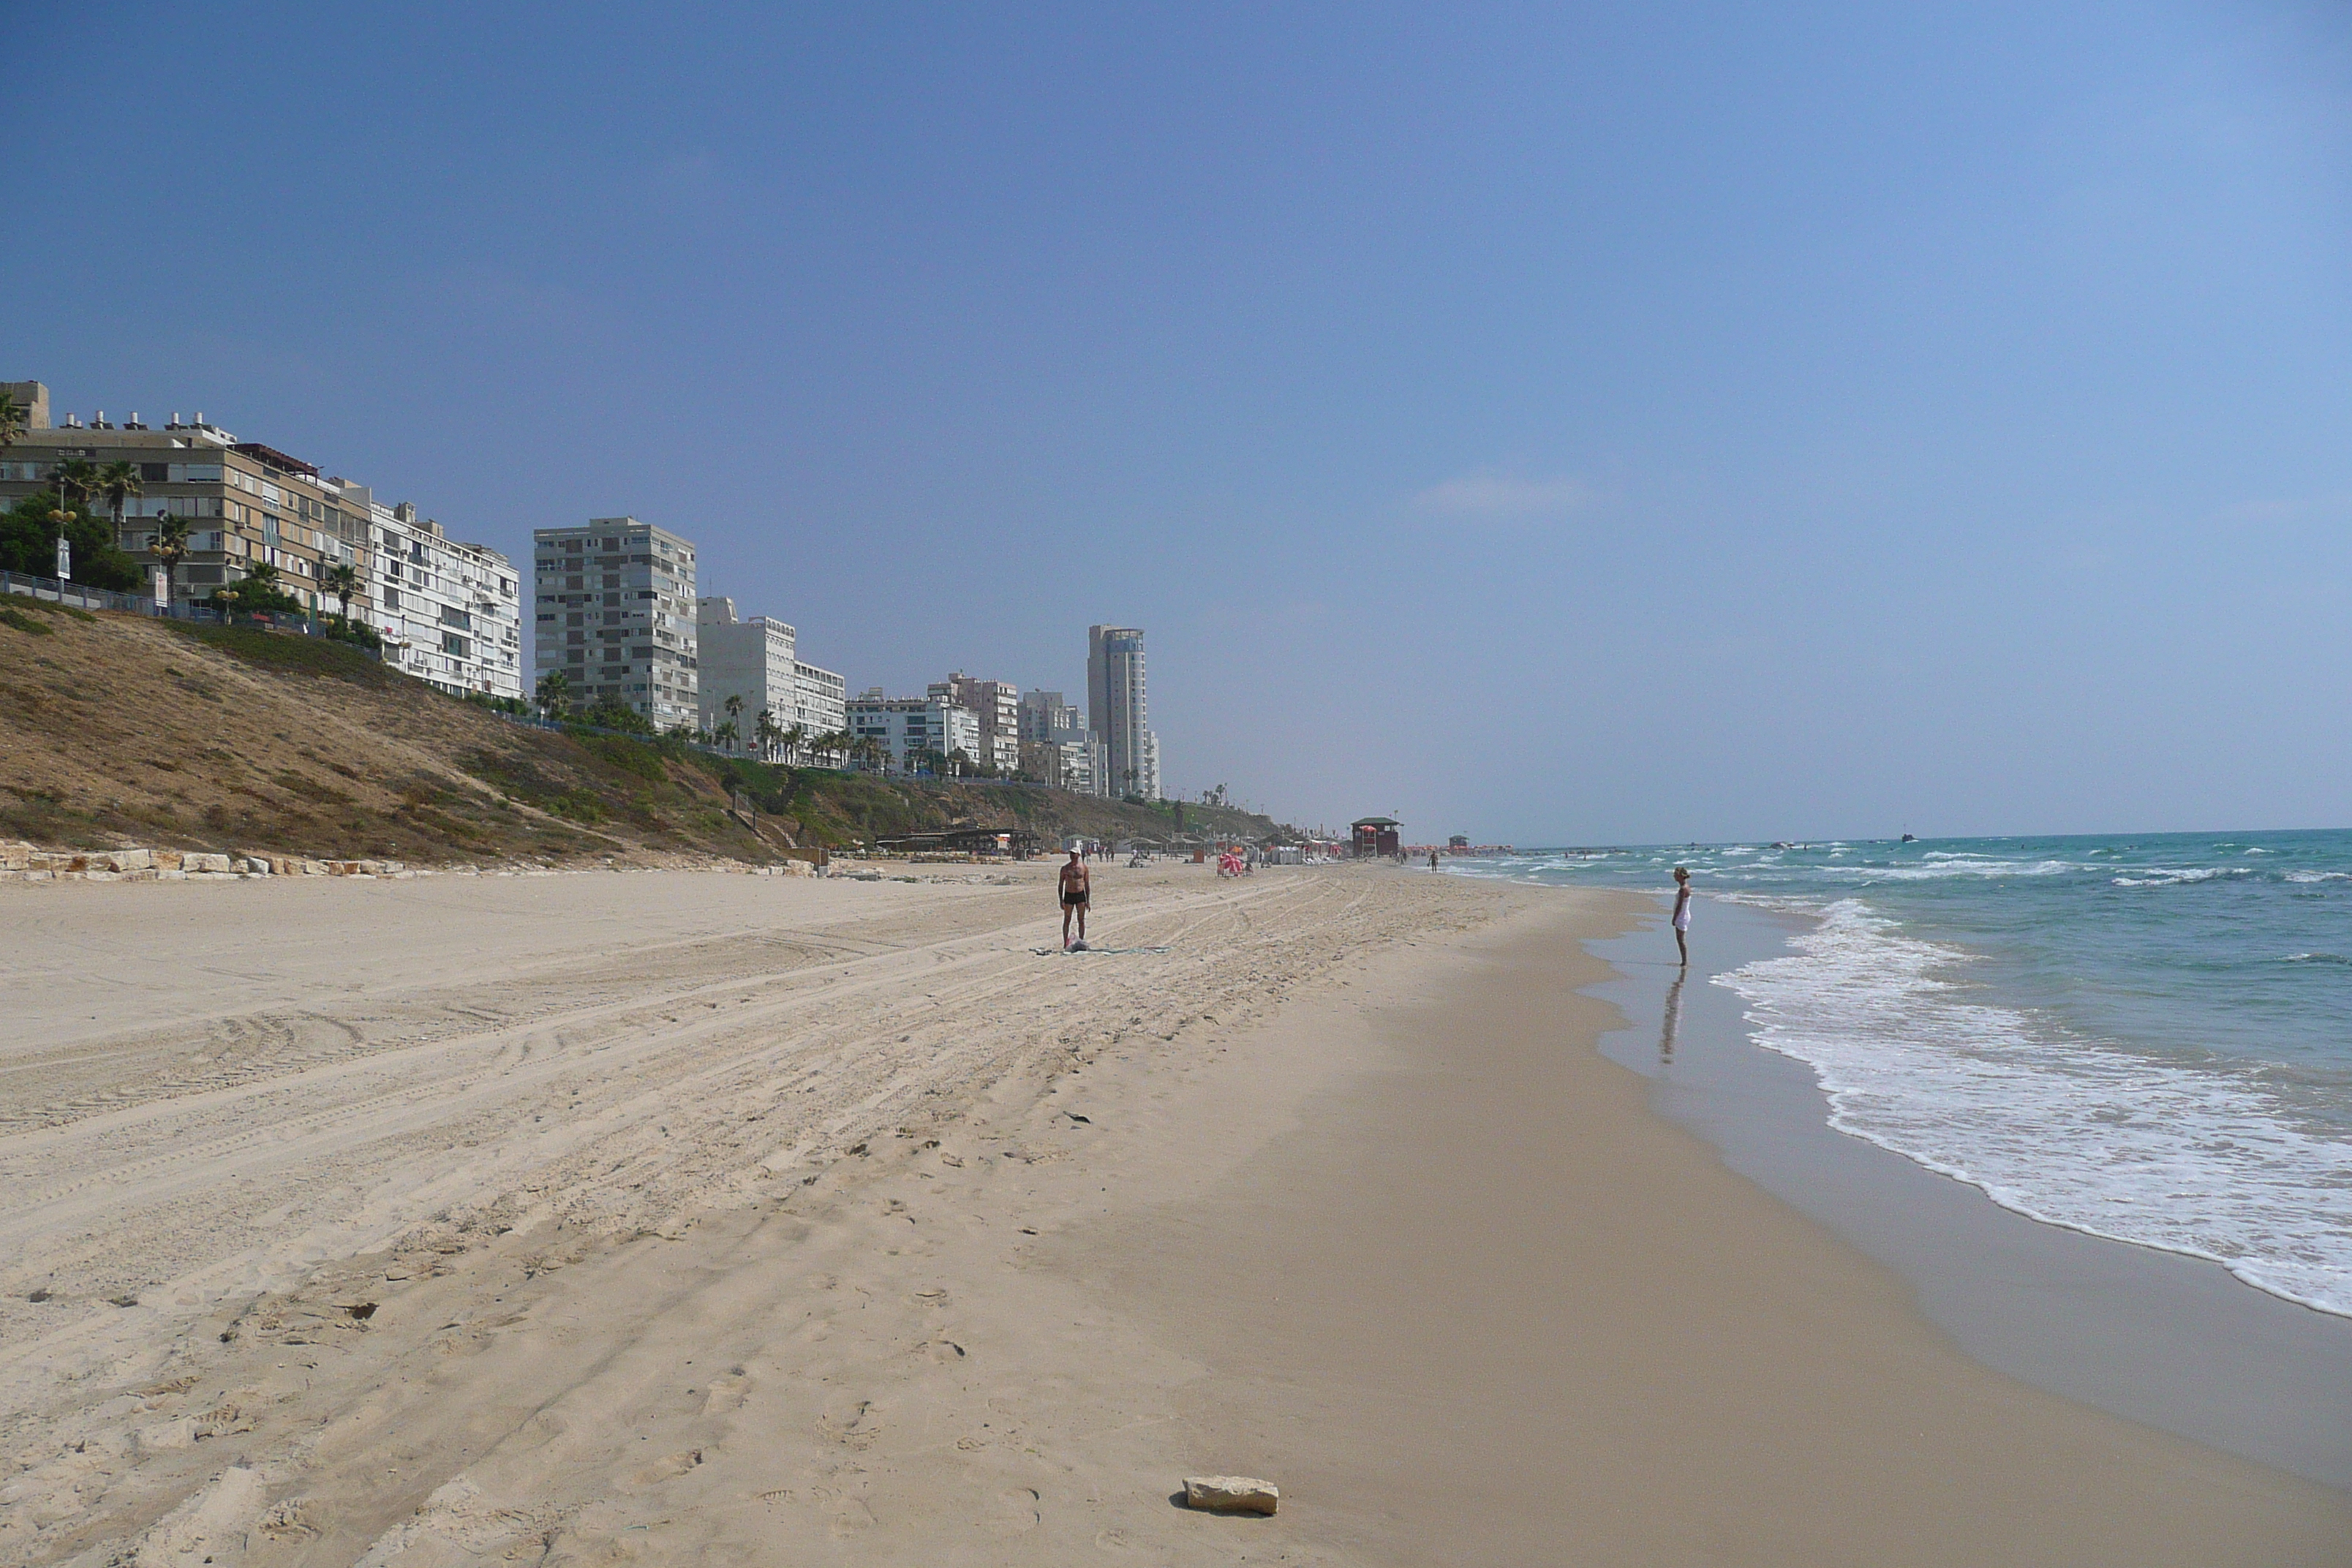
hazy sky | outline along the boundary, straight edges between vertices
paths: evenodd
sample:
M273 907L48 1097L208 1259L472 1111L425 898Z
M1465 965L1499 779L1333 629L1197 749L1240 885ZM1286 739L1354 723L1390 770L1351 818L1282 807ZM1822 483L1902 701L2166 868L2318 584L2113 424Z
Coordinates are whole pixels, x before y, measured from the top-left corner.
M522 556L530 528L628 511L698 541L704 588L799 626L805 657L901 693L952 669L1081 693L1089 622L1143 626L1171 792L1215 784L1307 823L1388 810L1420 834L1538 842L2344 825L2352 760L2352 42L2341 6L2269 5L663 6L32 5L0 0L11 66L0 376L47 380L60 411L195 410Z

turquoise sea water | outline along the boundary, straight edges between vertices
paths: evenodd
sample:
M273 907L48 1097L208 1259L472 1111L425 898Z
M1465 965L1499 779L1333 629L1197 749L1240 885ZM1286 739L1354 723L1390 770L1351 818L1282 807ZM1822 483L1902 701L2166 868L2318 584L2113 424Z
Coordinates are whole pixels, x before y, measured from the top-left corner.
M1458 871L1524 880L1669 890L1671 868L1687 865L1700 891L1811 916L1789 953L1717 977L1742 996L1758 1043L1811 1063L1829 1094L1833 1125L1981 1187L2003 1205L2058 1224L2218 1260L2248 1283L2312 1306L2352 1315L2352 831L1640 847L1591 852L1538 851L1455 863ZM1704 952L1705 904L1694 919L1694 951Z

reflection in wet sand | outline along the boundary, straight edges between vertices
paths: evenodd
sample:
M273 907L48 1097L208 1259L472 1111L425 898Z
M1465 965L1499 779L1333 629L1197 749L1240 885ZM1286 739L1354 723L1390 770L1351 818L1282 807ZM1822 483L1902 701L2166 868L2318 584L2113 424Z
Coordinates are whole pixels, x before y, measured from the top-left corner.
M1659 1058L1662 1066L1671 1066L1678 1035L1685 974L1678 974L1669 986L1664 1000L1662 1029L1659 1046Z

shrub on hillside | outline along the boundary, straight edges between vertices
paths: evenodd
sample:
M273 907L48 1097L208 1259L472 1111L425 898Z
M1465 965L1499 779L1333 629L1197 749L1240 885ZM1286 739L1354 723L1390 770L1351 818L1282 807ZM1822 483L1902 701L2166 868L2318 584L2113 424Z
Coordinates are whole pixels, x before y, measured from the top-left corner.
M577 714L577 722L593 728L652 738L656 735L656 729L650 720L619 699L608 695L601 698L592 706Z
M0 515L0 569L47 579L56 575L56 526L49 514L59 507L55 490L44 490L20 500ZM105 516L79 515L66 531L71 546L73 577L75 582L100 589L136 592L143 586L142 573L131 557L116 547L112 524ZM83 503L76 510L86 514L90 509Z

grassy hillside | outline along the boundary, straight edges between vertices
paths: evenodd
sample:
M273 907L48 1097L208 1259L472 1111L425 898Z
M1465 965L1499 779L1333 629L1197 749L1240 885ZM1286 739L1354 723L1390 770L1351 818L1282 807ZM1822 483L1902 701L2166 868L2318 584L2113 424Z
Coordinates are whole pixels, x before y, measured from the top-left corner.
M437 691L341 646L316 639L75 611L16 597L0 603L0 835L58 847L147 846L432 862L603 858L646 861L717 856L756 861L773 858L787 842L841 846L876 836L960 826L1027 827L1052 840L1066 833L1165 838L1176 829L1173 808L1136 806L1011 785L919 784L716 759L674 744L525 727ZM1264 838L1276 825L1243 813L1184 806L1184 829ZM756 832L730 813L730 789L754 798Z
M1221 836L1259 842L1287 832L1270 818L1231 809L1168 804L1133 805L1023 785L977 781L949 783L903 780L821 769L793 769L700 758L716 774L754 798L762 812L774 815L803 842L839 846L895 835L969 826L1028 829L1051 845L1072 834L1105 839L1167 842L1180 837Z

